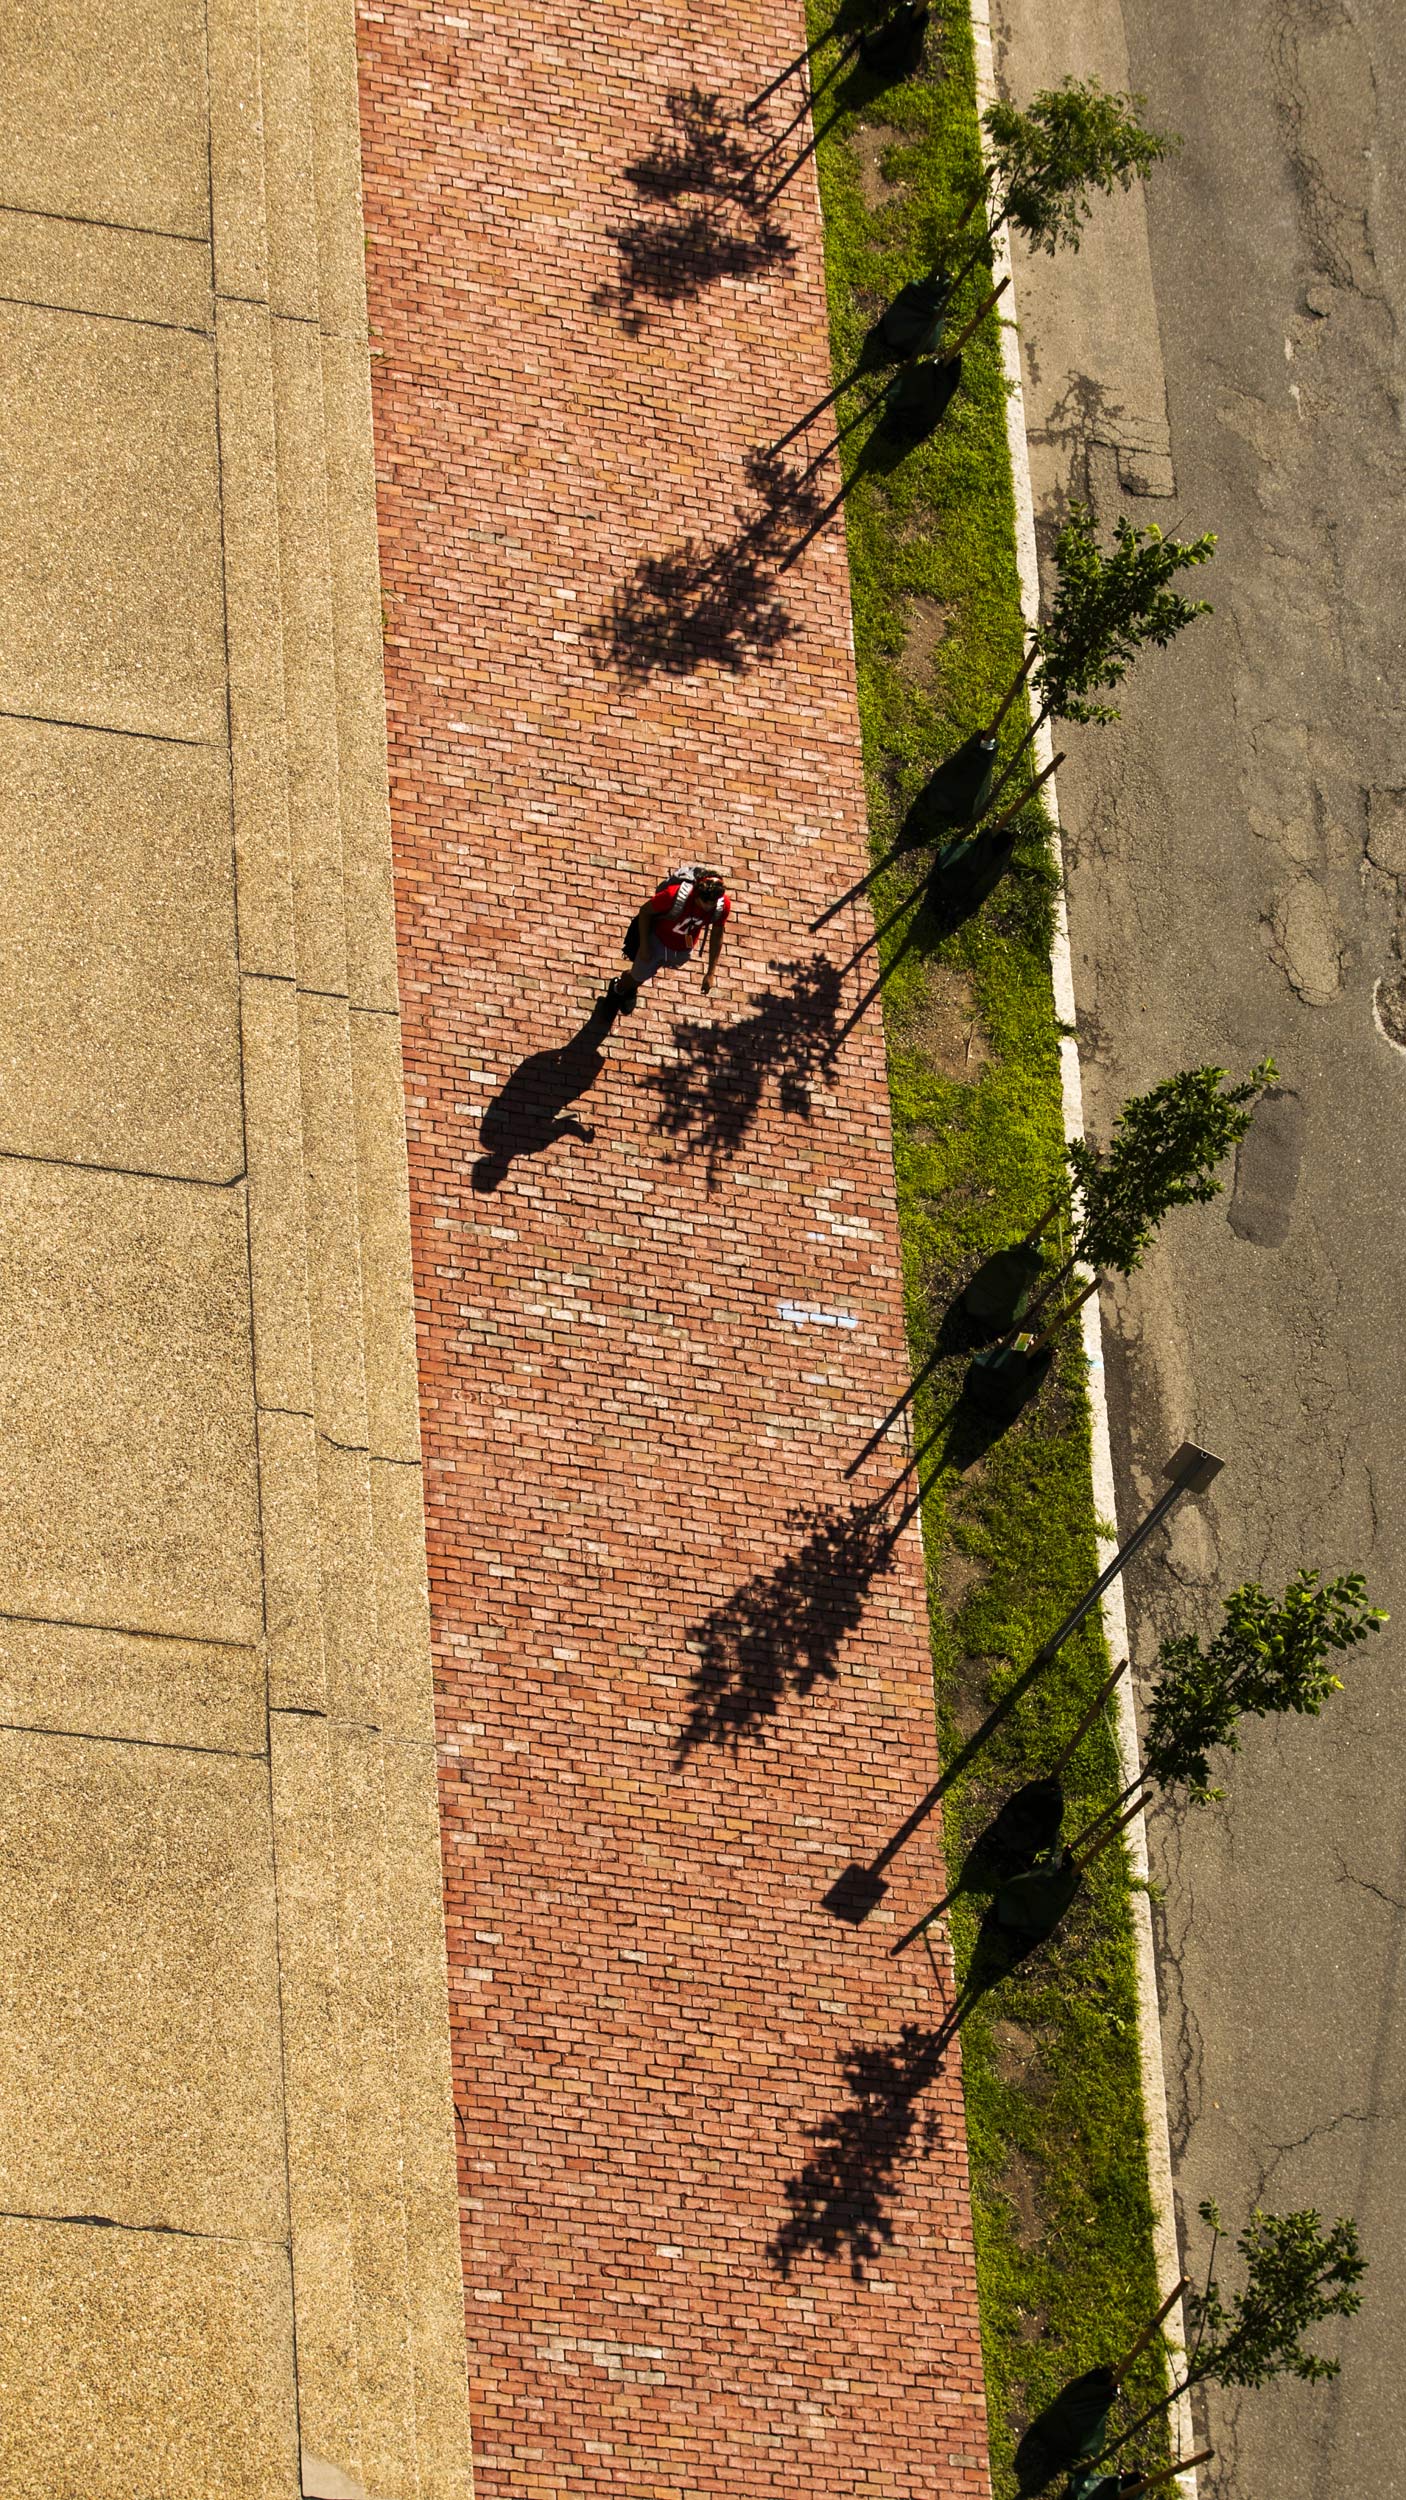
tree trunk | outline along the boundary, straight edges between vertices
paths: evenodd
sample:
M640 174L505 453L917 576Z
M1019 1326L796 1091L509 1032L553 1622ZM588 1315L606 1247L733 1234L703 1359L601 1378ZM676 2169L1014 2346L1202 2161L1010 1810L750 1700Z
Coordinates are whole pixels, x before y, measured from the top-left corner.
M1143 1795L1139 1793L1124 1813L1097 1839L1084 1857L1077 1862L1081 1875L1106 1846L1112 1843L1140 1811L1144 1802ZM1090 1825L1080 1837L1081 1843L1096 1825Z
M994 720L988 727L985 734L990 738L997 735L1007 713L1026 680L1040 650L1039 636L1035 634L1018 670L1001 702Z
M964 229L989 188L991 180L991 172L989 168L982 176L971 192L953 230L958 233Z
M1155 2402L1103 2453L1109 2457L1113 2456L1153 2420L1167 2413L1192 2384L1189 2375L1175 2384L1166 2395Z
M942 362L950 363L959 357L964 347L986 316L994 307L1010 283L1006 276L993 288L950 346L945 349Z
M955 274L946 285L946 302L950 302L956 290L979 260L986 248L986 241L983 237L972 249Z
M1074 1316L1098 1289L1099 1278L1095 1276L1091 1283L1079 1294L1073 1302L1060 1311L1055 1320L1049 1324L1038 1339L1023 1350L1031 1357L1040 1353L1058 1328Z
M1125 1786L1118 1796L1096 1815L1080 1836L1080 1840L1085 1840L1112 1816L1119 1814L1135 1793L1149 1785L1147 1774L1141 1771L1137 1778Z
M1065 1196L1062 1191L1050 1204L1038 1222L1022 1237L1017 1247L1022 1248L1030 1247L1042 1237L1055 1217L1065 1206Z
M989 804L993 804L1024 753L1031 744L1048 717L1048 707L1044 706L1023 735L1018 745L1005 765L991 792Z
M989 839L1000 832L1038 792L1042 785L1064 761L1064 754L1060 753L1052 757L1051 761L1035 778L1012 804L991 824L983 824L980 829L985 838Z
M1144 2477L1130 2488L1124 2500L1141 2500L1141 2495L1175 2480L1182 2474L1212 2460L1216 2453L1213 2448L1208 2448L1186 2459Z
M1071 1254L1042 1288L1040 1293L1028 1308L1022 1319L1022 1331L1027 1333L1031 1321L1039 1314L1051 1297L1067 1280L1079 1262L1077 1252Z

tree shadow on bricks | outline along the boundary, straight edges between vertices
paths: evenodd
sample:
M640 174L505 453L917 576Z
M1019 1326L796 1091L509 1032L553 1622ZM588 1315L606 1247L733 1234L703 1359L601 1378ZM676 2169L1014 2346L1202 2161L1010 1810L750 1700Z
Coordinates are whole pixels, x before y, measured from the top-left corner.
M711 545L689 538L662 554L642 558L595 626L592 640L599 666L614 666L628 682L642 682L653 674L688 675L709 661L736 673L776 651L794 629L789 610L776 594L776 567L795 526L808 524L820 506L820 489L769 452L753 451L744 471L755 504L737 507L738 527L730 537Z
M849 2100L810 2131L814 2152L784 2190L790 2214L767 2248L770 2261L785 2278L807 2253L824 2258L848 2254L851 2278L858 2283L896 2235L892 2211L906 2164L934 2150L941 2139L941 2121L920 2111L920 2098L939 2076L950 2044L975 2003L1034 1947L999 1927L991 1911L981 1924L968 1976L937 2029L905 2022L895 2040L874 2046L856 2042L842 2054L841 2069Z
M965 1285L945 1305L933 1343L921 1364L844 1470L846 1480L852 1479L881 1449L895 1424L911 1409L918 1394L941 1365L957 1357L965 1362L1000 1333L996 1320L974 1318L965 1307ZM953 1449L954 1456L960 1463L966 1451L969 1425L974 1430L975 1418L964 1416L958 1424L958 1398L939 1420L940 1443L935 1444L931 1436L912 1452L898 1481L918 1471L936 1446Z
M645 154L624 167L625 178L655 214L640 214L609 230L620 260L616 281L597 292L596 303L616 310L626 331L637 336L646 327L650 302L674 304L696 300L710 285L724 278L754 278L795 258L795 246L764 200L759 175L758 135L735 122L717 95L695 87L670 91L665 101L669 127Z
M729 1025L694 1019L675 1025L676 1057L657 1068L647 1080L660 1099L656 1127L681 1143L681 1153L704 1155L710 1192L741 1146L760 1109L769 1082L775 1082L783 1113L809 1120L814 1086L822 1077L834 1048L842 997L841 973L828 957L817 954L807 962L772 964L778 983L751 995L748 1013Z
M941 2137L941 2122L919 2110L920 2095L938 2076L946 2044L944 2032L905 2022L895 2041L872 2045L856 2043L844 2052L840 2065L849 2100L810 2131L814 2152L784 2190L791 2215L769 2244L768 2255L775 2268L787 2279L802 2255L849 2256L851 2278L859 2283L896 2234L891 2211L903 2168L913 2158L934 2150Z
M802 1543L772 1571L756 1575L688 1633L699 1650L691 1681L691 1710L679 1737L676 1768L700 1745L731 1746L735 1753L744 1740L760 1742L787 1695L805 1698L818 1683L838 1677L838 1655L845 1638L858 1627L873 1582L892 1566L896 1543L893 1524L872 1506L843 1509L827 1506L792 1513L787 1525L805 1531Z
M591 1088L605 1064L600 1046L608 1025L594 1010L584 1026L564 1045L534 1054L518 1065L483 1115L480 1136L485 1153L471 1171L474 1192L488 1194L500 1187L514 1159L541 1153L568 1136L589 1143L594 1139L594 1127L568 1111L568 1106Z

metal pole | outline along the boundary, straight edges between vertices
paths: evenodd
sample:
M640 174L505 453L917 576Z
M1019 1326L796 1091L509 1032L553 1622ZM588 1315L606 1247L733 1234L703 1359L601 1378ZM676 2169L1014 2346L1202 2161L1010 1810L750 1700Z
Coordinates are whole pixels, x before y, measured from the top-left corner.
M1174 1504L1184 1493L1205 1491L1225 1462L1189 1443L1183 1443L1162 1471L1170 1480L1169 1487L1114 1555L1107 1568L1032 1660L1032 1671L1047 1665L1068 1638Z
M824 1906L835 1915L858 1925L888 1891L882 1873L926 1819L958 1775L991 1736L1178 1499L1188 1493L1202 1493L1220 1472L1224 1461L1188 1442L1180 1446L1164 1468L1169 1487L1120 1547L1105 1570L1051 1636L974 1735L945 1768L940 1778L869 1865L851 1864L825 1897Z

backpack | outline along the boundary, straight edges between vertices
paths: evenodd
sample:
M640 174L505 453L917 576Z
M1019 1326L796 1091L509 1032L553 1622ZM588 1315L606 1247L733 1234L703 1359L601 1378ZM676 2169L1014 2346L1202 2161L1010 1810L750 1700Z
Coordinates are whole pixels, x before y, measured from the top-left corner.
M660 881L662 885L676 884L679 890L668 917L671 922L683 915L695 885L703 878L717 878L721 889L718 900L709 916L710 923L715 920L724 887L720 871L696 866L690 866L668 870ZM632 961L638 953L638 929L639 915L637 911L627 925L621 951Z

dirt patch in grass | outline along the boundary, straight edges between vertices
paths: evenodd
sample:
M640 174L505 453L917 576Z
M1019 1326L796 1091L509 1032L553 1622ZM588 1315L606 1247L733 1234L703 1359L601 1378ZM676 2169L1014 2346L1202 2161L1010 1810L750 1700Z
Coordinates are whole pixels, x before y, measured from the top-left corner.
M1023 2084L1029 2079L1040 2058L1042 2047L1037 2036L1024 2026L1005 2019L996 2019L990 2024L994 2049L993 2066L999 2081L1008 2084Z
M983 1577L985 1567L979 1559L964 1553L954 1545L948 1548L941 1561L941 1583L943 1602L954 1613Z
M882 158L896 145L911 144L908 133L884 123L863 123L854 132L852 143L864 205L872 215L901 195L904 186L902 181L890 181L883 172Z
M981 1028L971 975L962 968L936 959L924 967L924 978L906 1003L898 1037L903 1047L913 1049L943 1075L957 1082L974 1083L992 1056Z
M911 680L926 682L932 675L934 661L957 612L955 604L917 593L907 600L904 609L904 643L900 667Z
M1001 2176L1001 2189L1009 2207L1015 2240L1023 2250L1029 2251L1038 2247L1044 2235L1045 2224L1040 2195L1040 2165L1019 2149L1014 2147L1009 2154Z
M965 1661L970 1672L951 1699L951 1713L954 1730L961 1743L965 1744L985 1722L991 1705L983 1692L979 1678L992 1661ZM971 1836L974 1837L979 1818L973 1815Z

